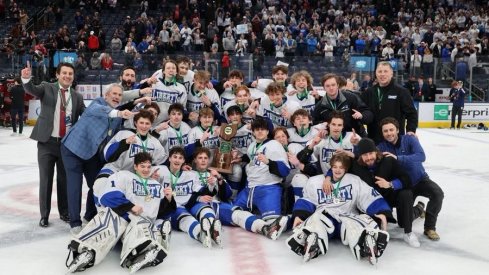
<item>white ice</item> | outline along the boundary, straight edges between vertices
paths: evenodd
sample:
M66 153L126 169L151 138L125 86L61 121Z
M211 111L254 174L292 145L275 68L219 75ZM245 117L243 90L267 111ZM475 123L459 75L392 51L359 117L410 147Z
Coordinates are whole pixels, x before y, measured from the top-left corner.
M372 266L366 261L355 261L347 247L336 240L331 242L328 253L307 263L286 248L285 240L289 233L284 233L277 242L246 232L238 228L224 227L224 249L206 249L181 232L173 232L170 253L163 263L157 267L140 270L137 274L208 274L219 275L270 274L381 274L463 274L468 275L489 274L489 217L488 213L489 177L489 132L473 130L419 129L418 135L427 155L425 166L431 178L441 186L445 193L445 199L436 228L442 239L437 242L429 241L423 234L423 220L416 220L413 227L421 242L421 248L410 248L402 240L402 230L395 225L390 225L391 240L377 266ZM65 260L68 252L67 247L70 239L69 226L60 220L57 211L55 190L53 194L50 227L39 228L37 148L36 142L27 138L33 128L27 126L22 137L11 137L10 129L0 129L0 274L62 274L66 273ZM82 272L86 274L128 274L128 270L122 269L119 265L120 247L116 247L101 264Z

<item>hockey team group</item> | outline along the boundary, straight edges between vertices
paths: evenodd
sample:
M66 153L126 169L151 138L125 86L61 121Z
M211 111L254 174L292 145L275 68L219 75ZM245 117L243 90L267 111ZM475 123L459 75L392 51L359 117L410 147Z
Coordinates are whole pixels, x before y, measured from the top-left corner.
M208 71L191 71L191 60L183 56L177 60L164 60L162 68L148 78L136 83L136 69L124 66L120 75L121 82L108 85L102 98L96 98L85 108L81 95L72 88L74 69L70 63L59 63L56 74L58 82L32 85L30 65L21 71L24 90L40 98L42 110L31 137L38 141L38 156L42 189L44 178L52 177L55 162L58 169L58 198L61 174L65 176L68 213L60 213L71 226L72 239L66 264L69 272L82 271L100 263L118 242L122 242L120 264L132 273L140 269L160 264L169 253L171 231L182 231L206 248L227 246L222 241L222 226L238 226L276 241L287 230L286 246L306 261L327 254L329 239L336 238L349 247L355 259L367 258L374 265L386 249L390 237L386 223L397 223L404 231L403 239L410 246L419 247L420 243L412 228L413 219L424 218L424 236L437 242L436 221L441 208L444 195L440 187L430 179L423 166L426 156L415 132L418 124L417 112L408 91L394 83L390 63L380 62L376 70L376 84L360 95L347 90L345 79L332 73L325 74L320 83L324 88L324 94L313 88L311 75L305 70L294 73L289 80L287 66L276 65L271 72L272 79L261 79L244 84L244 74L238 70L232 70L224 82L211 82ZM227 161L220 154L228 151L231 172L225 173L211 166ZM83 176L88 186L85 215L80 218ZM40 226L48 226L49 209L44 215L42 205ZM58 156L56 160L44 161L43 157L50 154ZM421 196L429 199L429 203L414 202Z

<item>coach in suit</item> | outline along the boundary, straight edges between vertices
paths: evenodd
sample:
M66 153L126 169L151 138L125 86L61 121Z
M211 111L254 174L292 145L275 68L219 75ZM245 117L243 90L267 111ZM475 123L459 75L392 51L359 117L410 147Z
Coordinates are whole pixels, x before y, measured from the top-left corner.
M56 164L57 176L57 192L58 208L61 220L69 222L66 188L66 178L65 171L60 152L61 139L73 124L74 126L85 107L82 96L71 87L74 79L74 68L72 64L68 63L60 63L57 68L56 72L56 76L58 80L56 83L48 83L44 82L36 86L31 82L31 67L29 63L21 72L22 81L25 91L39 98L41 102L41 111L35 125L30 138L38 141L37 145L38 149L38 162L40 179L39 198L41 218L39 225L42 227L47 227L49 223L48 221L51 208L51 199L54 171L54 167Z
M99 147L103 146L106 141L111 139L122 126L122 118L128 119L134 114L128 110L119 111L115 109L120 103L122 99L123 87L118 84L111 84L107 89L104 97L96 98L87 108L84 112L79 121L68 133L62 140L61 153L65 167L67 178L67 184L68 202L71 230L73 234L78 233L81 229L82 222L80 217L83 174L85 176L89 191L87 195L86 206L86 211L84 217L88 221L92 219L97 213L95 206L92 188L97 175L103 165L102 160L99 155Z

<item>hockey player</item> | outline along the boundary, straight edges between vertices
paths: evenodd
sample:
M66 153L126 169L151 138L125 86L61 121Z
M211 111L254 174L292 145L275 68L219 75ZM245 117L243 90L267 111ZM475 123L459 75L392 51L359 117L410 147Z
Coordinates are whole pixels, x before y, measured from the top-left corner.
M188 135L191 129L186 123L182 121L183 119L184 108L182 104L178 103L174 103L168 109L169 122L164 122L157 126L153 134L157 137L165 149L168 153L170 149L175 146L186 146L188 143Z
M255 81L254 81L249 85L252 87L263 92L265 92L269 84L274 83L276 83L285 88L289 87L289 83L287 82L288 74L288 70L287 66L283 65L277 65L272 68L272 79L259 79Z
M123 130L118 132L107 144L104 149L104 157L107 162L100 171L95 182L95 185L101 184L104 185L108 177L116 172L123 170L132 171L134 162L134 156L141 152L148 152L152 157L153 165L157 165L162 164L166 161L168 157L166 152L159 141L149 133L153 120L154 122L155 116L149 111L144 109L139 111L134 117L134 123L137 130Z
M187 210L202 224L207 223L212 224L206 235L211 237L214 242L220 247L222 247L221 232L221 222L218 216L220 211L231 211L232 205L228 203L233 192L223 177L214 169L208 169L210 163L211 155L210 150L204 147L200 147L195 150L194 159L195 172L198 176L201 184L201 189L198 191L193 193L190 199L186 205ZM226 224L230 224L229 220ZM202 220L207 219L207 221Z
M209 149L211 153L210 157L212 163L214 152L219 146L219 135L220 127L213 125L214 121L214 113L211 109L206 107L207 108L200 109L198 116L199 123L195 127L190 130L189 135L188 144L185 148L186 154L190 160L194 154L195 150L199 147L204 147Z
M210 108L214 113L213 117L218 120L222 121L225 119L221 117L221 111L219 95L217 94L216 90L206 88L207 83L209 82L210 76L207 71L197 71L194 75L193 83L188 93L187 102L187 111L189 112L188 116L189 120L192 125L197 125L199 116L198 111L205 107Z
M185 88L188 93L190 90L191 85L192 87L194 77L194 73L191 69L191 61L188 57L184 56L180 56L176 58L176 63L178 74L177 79ZM163 69L159 69L155 73L154 72L152 77L157 79L162 78L164 77Z
M407 171L411 178L413 184L412 188L414 199L418 196L422 196L429 199L426 210L426 217L424 225L424 233L430 240L438 241L440 238L436 230L436 225L437 217L442 207L444 193L438 184L431 180L424 168L422 164L426 158L424 151L418 139L411 135L399 135L399 124L397 120L391 117L388 117L381 120L380 125L384 139L378 145L379 150L386 156L396 158L402 167ZM415 218L424 215L424 203L420 202L413 209Z
M100 263L114 246L121 237L122 239L121 266L126 267L133 273L142 268L159 265L168 254L169 236L171 229L169 221L163 220L157 220L173 211L176 207L171 188L163 188L162 184L150 177L152 159L150 153L142 152L135 155L134 160L134 172L122 171L113 174L105 184L97 185L94 191L97 204L101 209L95 217L73 238L68 246L69 254L73 253L73 259L67 266L69 272L81 271Z
M252 124L246 124L243 120L243 116L242 111L240 107L236 105L230 106L227 110L227 114L230 123L238 125L238 129L236 135L232 138L233 158L232 162L233 164L233 173L225 176L227 180L233 191L233 198L242 190L244 186L243 181L243 171L245 167L246 163L242 161L242 157L246 155L249 147L252 142L253 137L250 129Z
M187 101L187 92L184 86L177 81L177 69L175 61L168 60L163 63L163 70L164 74L162 78L158 78L158 80L154 87L152 95L152 100L157 102L161 112L159 116L156 120L158 123L164 121L168 119L168 112L169 106L175 103L179 103L185 106Z
M323 123L316 125L312 126L312 119L309 113L304 109L298 109L291 115L290 122L295 126L287 129L287 130L290 137L289 142L292 143L297 143L303 146L303 147L321 132L321 135L326 135L326 127L327 123Z
M313 112L316 101L319 97L318 91L314 90L312 86L313 80L310 74L306 70L301 70L301 71L294 73L291 78L291 84L287 88L287 96L288 100L295 101L299 103L302 109L305 109L310 115Z
M338 152L342 152L353 158L354 158L353 149L358 142L359 138L354 132L344 132L344 115L340 112L332 112L327 120L329 133L326 139L320 132L311 140L303 151L298 154L299 160L304 164L308 163L311 156L318 162L323 174L326 174L330 167L330 161L332 156Z
M372 264L377 263L377 258L381 256L389 240L389 235L386 230L388 216L392 220L391 210L389 206L379 193L365 183L357 176L346 173L352 160L344 154L336 154L331 158L332 176L334 188L333 193L327 194L322 189L324 175L314 176L309 179L304 190L304 196L297 201L294 207L294 233L286 242L290 249L300 256L303 256L305 262L327 252L328 248L328 239L341 237L342 243L349 246L355 258L359 260L363 257L368 257ZM380 223L378 225L374 218Z
M152 103L142 106L142 110L143 109L150 111L153 115L155 119L157 118L159 116L160 110L156 102L150 102ZM135 129L135 126L133 118L130 118L124 121L124 128L127 129ZM142 104L138 104L134 107L133 111L139 111ZM152 129L156 128L159 124L154 120L152 124Z
M192 239L197 240L202 243L204 247L212 247L213 224L208 219L201 219L200 222L193 217L186 208L194 192L203 192L201 183L197 173L190 171L185 171L181 169L185 161L185 152L182 147L176 146L169 151L169 167L165 166L158 166L159 181L162 181L164 187L170 186L174 196L177 206L177 210L163 218L170 220L173 228L187 233ZM214 190L215 186L209 186L206 187L210 193Z
M228 78L228 79L223 85L224 91L220 94L221 102L221 106L225 106L228 102L234 99L235 97L236 88L242 85L244 79L244 75L241 71L237 70L233 70L229 73Z
M256 140L249 146L247 154L249 162L246 166L247 182L246 186L238 195L234 203L235 208L226 218L242 228L251 232L260 233L274 240L280 236L287 223L287 217L281 216L281 200L282 188L280 184L285 177L289 174L290 169L285 151L281 144L274 140L269 140L267 122L262 119L256 119L252 124L252 131ZM259 211L259 216L252 214L253 211Z
M290 118L293 113L300 108L299 103L292 101L288 100L285 96L286 90L281 84L274 82L269 84L265 92L267 95L267 97L261 99L260 105L256 111L256 115L269 119L271 123L275 126L281 126L288 127L292 126L290 122Z
M240 85L235 90L235 98L227 103L223 108L223 112L225 115L228 109L232 106L238 106L241 110L242 114L244 123L251 123L256 112L255 110L258 103L251 98L251 94L249 88L244 85ZM227 122L230 122L229 117L226 115Z

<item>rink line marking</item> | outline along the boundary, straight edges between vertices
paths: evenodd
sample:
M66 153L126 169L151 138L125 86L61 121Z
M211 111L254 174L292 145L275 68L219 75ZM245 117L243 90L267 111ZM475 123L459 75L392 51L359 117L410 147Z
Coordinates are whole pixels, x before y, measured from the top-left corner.
M265 253L260 240L261 236L244 230L240 228L230 228L230 239L231 259L233 267L233 274L238 275L248 275L271 274L271 270Z
M489 144L489 142L479 140L479 139L472 138L470 137L466 137L455 135L448 133L440 133L440 132L435 130L423 129L423 131L425 131L436 134L444 136L448 136L460 139L473 141L476 142L484 144Z

